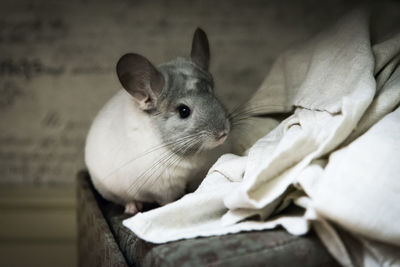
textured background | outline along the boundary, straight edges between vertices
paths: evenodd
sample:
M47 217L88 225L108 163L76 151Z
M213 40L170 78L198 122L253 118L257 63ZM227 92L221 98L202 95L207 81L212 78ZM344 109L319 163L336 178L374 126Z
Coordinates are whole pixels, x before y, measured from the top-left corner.
M209 35L212 56L211 69L216 81L217 93L230 108L247 98L260 84L277 55L284 50L305 40L336 20L342 15L361 3L362 1L318 0L222 1L173 1L83 0L55 1L1 0L0 8L0 184L71 184L76 171L83 166L83 150L85 136L91 121L100 108L120 86L115 74L114 67L120 56L127 52L135 52L146 56L156 65L180 55L189 55L193 30L200 25ZM388 9L392 13L397 11Z
M208 34L212 52L211 71L215 77L217 93L229 107L242 102L259 86L275 59L281 52L306 40L364 2L360 0L286 0L268 0L228 1L206 0L189 1L87 0L0 0L0 266L74 266L76 262L76 244L75 191L73 187L77 170L83 167L83 151L85 137L90 124L96 113L120 86L114 71L115 65L120 56L127 52L135 52L146 56L156 65L178 56L189 54L192 35L195 28L200 25ZM384 14L397 16L397 23L400 23L400 8L384 7ZM384 28L393 29L391 22Z

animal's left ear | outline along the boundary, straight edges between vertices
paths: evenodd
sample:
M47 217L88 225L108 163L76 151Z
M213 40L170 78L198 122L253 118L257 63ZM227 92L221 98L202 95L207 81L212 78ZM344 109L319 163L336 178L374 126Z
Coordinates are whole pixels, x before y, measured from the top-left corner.
M206 34L202 29L198 28L197 28L194 34L192 43L191 56L192 61L197 65L206 70L208 70L209 66L210 55L209 44L208 39Z

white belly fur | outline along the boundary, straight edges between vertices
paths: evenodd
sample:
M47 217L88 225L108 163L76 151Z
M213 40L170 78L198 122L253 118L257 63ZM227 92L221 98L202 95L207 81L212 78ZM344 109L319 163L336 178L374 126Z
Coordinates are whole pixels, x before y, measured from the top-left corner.
M203 178L207 169L218 156L214 151L211 155L204 155L189 159L180 159L180 164L169 166L155 163L162 157L171 153L165 148L160 148L144 155L145 152L159 146L162 142L160 137L150 121L150 116L139 110L131 96L126 91L121 90L101 110L93 122L86 141L85 160L94 185L103 197L111 201L121 204L125 204L134 200L164 204L168 203L183 195L186 185L196 179ZM177 160L176 155L173 160Z

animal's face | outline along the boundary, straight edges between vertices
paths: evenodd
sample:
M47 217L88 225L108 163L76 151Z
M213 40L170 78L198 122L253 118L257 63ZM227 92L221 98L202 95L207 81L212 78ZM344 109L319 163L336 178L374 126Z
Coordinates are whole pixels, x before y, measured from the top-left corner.
M225 108L217 99L214 94L214 88L212 77L209 73L199 68L188 60L180 58L176 60L160 66L159 70L163 75L166 81L157 106L153 114L155 123L159 130L165 144L170 144L169 147L177 154L188 155L204 149L210 149L223 143L230 130L230 125Z
M138 104L139 108L153 117L153 121L160 133L165 145L178 155L189 155L201 150L212 148L224 142L230 130L230 124L225 109L216 98L213 91L213 80L211 75L208 71L210 55L208 39L206 33L198 28L195 32L193 38L190 59L179 58L156 68L151 62L141 55L130 53L121 57L117 64L117 74L122 85L132 96Z

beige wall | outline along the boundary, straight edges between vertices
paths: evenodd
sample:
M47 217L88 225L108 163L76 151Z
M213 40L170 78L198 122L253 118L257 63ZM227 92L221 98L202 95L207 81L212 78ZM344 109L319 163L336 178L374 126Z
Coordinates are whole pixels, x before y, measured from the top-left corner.
M4 187L0 189L0 266L14 267L44 267L48 266L67 267L72 267L76 265L77 259L76 236L76 222L75 209L76 205L73 188L22 187Z
M120 86L113 71L118 57L127 52L141 53L157 64L181 55L188 55L193 31L197 26L203 27L209 35L212 55L211 70L215 77L218 93L226 104L231 107L244 99L257 88L278 54L287 48L304 40L334 20L355 4L348 1L282 1L278 0L262 1L199 1L139 1L117 0L55 1L1 0L0 8L0 184L69 184L73 182L75 172L83 166L83 154L84 138L90 123L97 111Z

